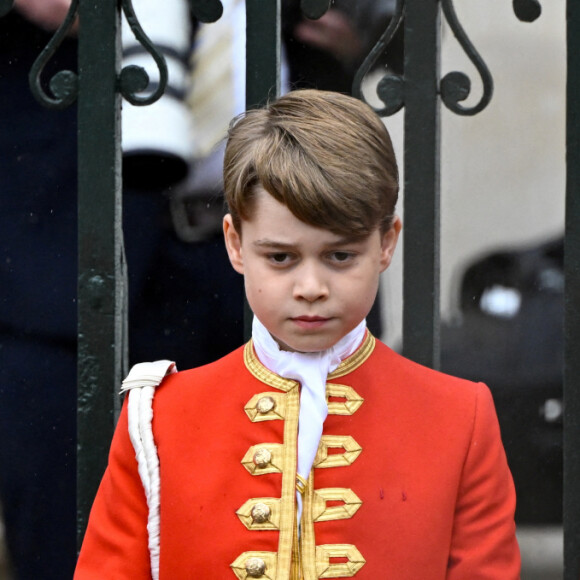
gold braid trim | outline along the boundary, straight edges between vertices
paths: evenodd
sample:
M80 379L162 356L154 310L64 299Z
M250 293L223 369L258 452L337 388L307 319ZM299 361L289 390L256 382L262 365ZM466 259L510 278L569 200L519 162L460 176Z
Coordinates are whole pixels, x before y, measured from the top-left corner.
M297 450L299 407L299 394L298 383L292 381L294 387L287 394L287 413L284 425L284 454L282 476L281 510L280 517L280 533L278 551L278 568L279 572L277 580L284 580L291 569L292 563L292 553L296 524L296 494Z
M284 443L281 450L282 476L282 496L280 502L279 522L280 534L277 555L260 552L245 552L231 566L237 578L246 578L245 562L249 556L257 556L268 560L268 579L273 571L277 580L292 579L302 576L303 580L315 580L319 578L346 577L353 576L364 564L364 559L352 545L315 546L313 514L314 494L313 483L314 475L312 471L303 494L304 499L302 524L301 551L297 551L298 545L296 525L295 496L297 484L296 475L297 440L299 408L299 390L297 381L283 378L265 367L258 359L251 339L244 347L244 362L250 373L260 381L287 394L284 412L280 418L285 420L284 431ZM371 356L377 340L367 331L360 347L349 357L340 363L339 367L328 376L329 380L344 376L362 365ZM340 438L341 442L325 441L327 447L342 446L346 453L340 456L340 462L333 461L319 452L317 467L328 467L353 463L360 452L360 447L349 437ZM331 555L348 557L348 563L343 565L333 565L329 562ZM256 418L251 408L256 404L253 400L246 407L249 418L255 422ZM356 408L344 410L336 414L351 414L362 404L362 400L355 402ZM298 488L303 488L303 482L298 479ZM331 520L339 515L331 512ZM321 504L321 499L317 498L317 504Z
M302 556L302 571L304 580L318 580L316 564L316 557L315 534L313 516L314 482L314 470L312 470L308 479L306 488L306 492L303 496L303 511L301 525L301 531L300 544Z
M296 488L298 492L302 495L305 493L307 484L307 480L303 478L300 474L296 473Z
M246 343L244 350L244 361L246 366L252 375L262 382L270 386L278 389L287 392L299 385L297 381L290 379L286 379L271 371L260 362L253 348L253 341L251 340Z
M367 330L361 346L349 357L343 360L335 371L329 374L328 381L348 374L363 364L370 356L375 348L376 340L374 336Z
M283 391L287 392L295 386L297 382L293 380L284 378L266 368L259 360L253 348L253 341L251 340L246 343L244 350L244 361L249 371L260 381L268 385ZM376 341L375 337L367 330L361 346L349 357L343 360L337 368L337 369L328 375L329 380L341 377L353 371L364 363L372 353L375 347Z

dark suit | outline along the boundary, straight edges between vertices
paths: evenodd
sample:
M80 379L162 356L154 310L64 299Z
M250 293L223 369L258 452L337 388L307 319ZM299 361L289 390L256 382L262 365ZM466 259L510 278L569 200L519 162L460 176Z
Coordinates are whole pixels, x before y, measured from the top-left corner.
M31 96L27 77L31 64L50 38L13 13L0 20L0 329L0 489L6 527L6 537L18 579L63 579L71 576L75 559L75 511L76 307L76 111L74 107L60 112L46 110ZM75 44L68 40L59 50L53 63L59 69L74 67Z

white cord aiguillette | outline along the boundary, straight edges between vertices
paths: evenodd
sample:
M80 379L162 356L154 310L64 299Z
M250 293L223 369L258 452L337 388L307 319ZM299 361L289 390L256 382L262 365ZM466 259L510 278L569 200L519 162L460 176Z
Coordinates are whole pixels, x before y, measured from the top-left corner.
M158 580L159 576L160 534L160 483L159 460L152 430L152 424L153 412L152 405L155 389L162 381L164 377L177 371L174 362L166 360L136 364L131 369L128 375L122 384L121 393L129 391L128 410L128 426L130 439L135 450L139 474L143 484L147 500L148 510L148 521L147 526L152 578Z

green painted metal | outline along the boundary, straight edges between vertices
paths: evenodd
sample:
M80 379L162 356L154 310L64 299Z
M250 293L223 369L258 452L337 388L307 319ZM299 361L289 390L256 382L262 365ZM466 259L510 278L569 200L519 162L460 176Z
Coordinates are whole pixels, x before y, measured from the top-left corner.
M513 8L516 15L521 21L528 22L533 22L539 17L542 11L541 5L538 0L513 0Z
M580 4L573 0L568 0L567 6L567 151L566 219L565 232L565 345L564 390L564 482L563 505L564 535L564 580L578 580L580 576L580 373L580 266L580 46Z
M12 9L14 2L14 0L0 0L0 17L5 16Z
M189 2L192 14L201 22L208 23L217 21L223 15L223 4L218 0L189 0Z
M143 30L133 8L132 0L122 0L123 14L136 39L156 63L159 73L159 81L154 91L147 95L136 94L146 89L149 82L149 77L146 71L141 66L129 65L121 70L119 81L119 88L124 98L133 105L138 106L150 105L159 99L164 93L168 80L168 68L164 57L157 49Z
M264 104L270 99L280 95L280 24L281 4L280 0L270 0L266 3L262 0L246 0L246 27L247 31L246 52L246 104L247 108L257 107Z
M301 0L300 4L302 13L304 16L310 19L317 19L321 17L329 8L332 0Z
M482 94L476 105L472 106L466 106L459 104L470 95L471 81L465 73L456 71L448 73L440 82L440 90L443 103L453 112L460 115L474 115L482 111L490 103L493 93L493 81L490 71L465 32L456 14L452 0L440 0L445 19L458 42L480 75L483 87Z
M404 202L405 225L403 229L404 241L404 264L412 268L412 273L406 268L403 284L403 318L404 354L417 362L435 368L439 365L440 348L439 341L439 305L440 287L439 276L440 220L440 175L439 171L440 131L440 104L438 92L440 70L439 59L440 47L439 3L420 0L407 0L405 17L404 98L405 111Z
M117 81L120 65L120 14L117 0L104 0L98 3L81 0L79 7L80 21L88 24L83 26L79 35L78 161L78 218L79 258L78 305L78 441L77 526L79 546L83 536L92 502L105 467L119 403L118 390L126 365L126 282L121 223L121 179L120 98Z
M382 107L375 107L366 100L362 88L363 82L366 76L376 64L378 59L389 50L389 46L402 22L405 8L403 0L397 0L395 6L392 17L388 26L356 72L353 80L352 95L362 100L371 106L380 117L384 117L392 115L399 111L404 105L404 89L405 81L403 76L388 71L379 81L376 89L377 95L383 103Z
M78 77L73 71L60 71L51 78L49 85L51 94L47 94L44 90L40 80L43 69L52 57L64 39L70 32L77 14L79 0L72 0L64 21L49 42L35 61L29 73L29 82L32 93L39 102L48 108L57 109L62 109L66 108L76 101L78 94Z
M281 0L273 0L266 3L261 0L246 0L246 28L247 32L246 51L246 108L255 108L263 105L269 100L280 95L281 7ZM244 340L250 339L253 314L246 300L244 300Z

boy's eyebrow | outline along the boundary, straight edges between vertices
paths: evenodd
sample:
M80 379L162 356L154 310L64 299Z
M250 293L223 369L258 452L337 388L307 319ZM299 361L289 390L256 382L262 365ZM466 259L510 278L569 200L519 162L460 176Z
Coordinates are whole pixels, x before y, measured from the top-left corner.
M341 246L360 243L366 240L368 236L345 236L338 239L328 244L330 246Z
M266 238L253 241L253 245L260 248L283 249L290 249L296 247L296 244L279 241ZM365 238L358 236L351 236L347 237L343 237L325 244L328 247L336 247L363 242Z
M254 240L253 244L254 246L264 248L287 249L294 247L294 244L287 243L279 241L267 239Z

